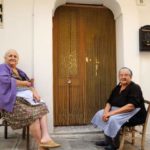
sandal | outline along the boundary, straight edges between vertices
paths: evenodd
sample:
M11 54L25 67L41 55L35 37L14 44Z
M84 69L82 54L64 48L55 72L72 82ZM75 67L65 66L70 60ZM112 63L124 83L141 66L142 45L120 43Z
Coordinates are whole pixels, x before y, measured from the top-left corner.
M38 150L49 150L47 148L41 147L39 146Z
M51 140L52 141L49 141L45 143L40 143L39 146L41 147L45 147L50 148L59 147L61 145L57 143L55 143L55 142Z

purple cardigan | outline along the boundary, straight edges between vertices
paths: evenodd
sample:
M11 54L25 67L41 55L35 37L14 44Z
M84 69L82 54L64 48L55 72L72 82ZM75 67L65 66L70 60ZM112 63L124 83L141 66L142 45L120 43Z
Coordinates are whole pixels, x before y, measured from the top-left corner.
M5 64L0 64L0 109L7 110L5 111L11 112L13 111L13 107L15 103L16 99L16 79L12 77L12 70L9 65ZM17 68L18 71L20 75L21 76L25 78L27 80L29 79L25 73L19 69Z

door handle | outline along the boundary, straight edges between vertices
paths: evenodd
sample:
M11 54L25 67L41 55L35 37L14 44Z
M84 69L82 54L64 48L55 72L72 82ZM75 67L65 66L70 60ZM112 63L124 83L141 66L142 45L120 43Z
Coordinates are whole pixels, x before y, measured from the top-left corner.
M67 82L69 84L73 83L72 82L71 79L68 79Z
M92 61L92 59L91 58L85 57L86 64L87 63Z
M98 74L99 65L100 63L96 57L95 68L95 73L96 77Z

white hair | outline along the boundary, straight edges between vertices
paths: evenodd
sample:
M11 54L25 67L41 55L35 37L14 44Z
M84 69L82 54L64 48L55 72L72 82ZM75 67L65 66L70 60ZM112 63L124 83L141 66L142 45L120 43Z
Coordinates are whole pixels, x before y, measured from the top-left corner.
M10 49L6 51L4 55L4 58L6 58L6 57L9 53L14 52L16 53L18 58L19 58L19 55L17 51L13 49Z

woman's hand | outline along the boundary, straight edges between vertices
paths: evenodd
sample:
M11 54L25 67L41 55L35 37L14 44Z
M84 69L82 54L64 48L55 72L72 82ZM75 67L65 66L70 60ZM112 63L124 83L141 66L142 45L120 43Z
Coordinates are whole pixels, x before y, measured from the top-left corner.
M105 113L104 113L102 117L102 119L105 123L106 122L108 121L110 116L109 112Z
M38 102L39 102L41 98L38 93L34 88L32 88L33 96L34 99Z
M106 105L104 109L104 113L103 114L102 119L104 122L108 121L109 117L110 117L110 113L111 105L108 103L106 103Z
M33 84L29 81L25 81L17 80L16 81L17 86L24 86L31 87L32 85Z
M25 86L30 87L32 86L32 83L28 81L23 81L25 85Z

